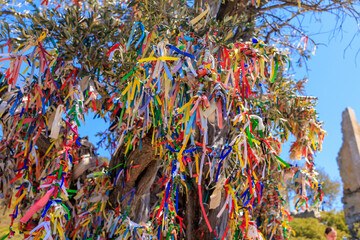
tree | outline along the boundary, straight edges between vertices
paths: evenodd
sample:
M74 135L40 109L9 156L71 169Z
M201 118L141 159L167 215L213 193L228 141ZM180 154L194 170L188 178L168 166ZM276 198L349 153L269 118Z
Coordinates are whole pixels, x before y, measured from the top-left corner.
M0 149L1 189L7 204L13 207L12 219L21 219L19 228L24 235L39 238L87 238L144 237L200 239L221 238L289 238L291 229L280 191L286 174L292 175L297 185L300 200L296 207L307 206L307 187L315 188L317 201L322 201L321 189L313 167L313 154L321 148L324 133L315 111L316 98L302 96L303 81L295 82L285 71L290 61L288 55L263 42L273 42L273 35L289 26L290 20L285 24L277 15L276 9L281 6L286 12L299 4L292 2L277 2L225 1L220 4L198 2L190 8L185 1L52 1L41 2L42 8L29 1L30 12L21 12L7 7L0 13L3 54L1 61L7 61L0 88L1 107L0 111L3 134ZM88 110L111 122L110 129L103 136L109 147L114 149L109 165L103 164L97 156L93 145L77 134L77 128ZM328 3L301 1L299 16L307 11L333 11L335 7L343 14L349 11L357 17L354 5L350 1ZM291 133L296 139L291 149L291 159L307 158L303 169L291 165L278 156L282 143ZM281 42L296 47L288 36L280 35ZM21 180L20 188L15 190L13 181ZM266 23L271 13L273 22ZM13 236L12 223L8 235ZM22 69L24 61L28 68Z
M339 180L332 180L328 174L322 169L320 170L318 170L319 175L318 176L319 181L322 182L322 189L324 193L324 206L328 208L329 210L331 209L336 198L340 192L341 182L340 184Z

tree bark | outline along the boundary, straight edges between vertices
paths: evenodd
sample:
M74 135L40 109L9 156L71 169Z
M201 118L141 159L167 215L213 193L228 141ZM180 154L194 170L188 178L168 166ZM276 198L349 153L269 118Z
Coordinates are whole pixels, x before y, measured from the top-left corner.
M150 137L146 136L143 140L141 150L138 147L132 151L125 157L125 147L122 147L112 158L110 162L110 170L121 163L123 166L115 169L111 172L111 176L114 182L120 170L124 175L118 177L116 185L110 195L110 203L115 208L119 206L124 212L129 206L129 217L136 222L144 222L148 221L149 211L151 210L150 199L150 195L157 194L156 192L150 192L151 187L153 184L157 174L159 166L159 160L155 158L155 153L152 146Z

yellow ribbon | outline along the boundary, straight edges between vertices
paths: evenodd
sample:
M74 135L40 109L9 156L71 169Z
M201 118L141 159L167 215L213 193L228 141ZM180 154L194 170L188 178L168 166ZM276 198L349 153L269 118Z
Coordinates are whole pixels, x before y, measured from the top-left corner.
M37 42L39 42L43 40L46 36L46 32L44 31L43 31L39 38L38 37Z
M154 57L150 57L141 59L138 61L139 63L153 61L161 60L164 61L175 61L179 59L178 57L171 57L163 56L161 57L157 57L159 58Z
M57 140L53 141L53 142L48 149L45 154L45 156L48 154L54 145L56 141Z
M11 207L12 209L15 208L16 205L20 203L23 198L25 197L26 191L24 191L22 195L15 201Z

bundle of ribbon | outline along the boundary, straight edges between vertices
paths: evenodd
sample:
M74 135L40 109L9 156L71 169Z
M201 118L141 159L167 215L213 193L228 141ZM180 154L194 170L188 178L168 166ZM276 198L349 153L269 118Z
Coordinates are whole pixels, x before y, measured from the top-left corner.
M27 239L105 239L119 237L127 239L176 239L184 236L185 228L183 215L179 212L179 194L188 194L189 182L194 182L197 187L200 208L209 232L218 239L232 236L237 239L288 239L290 235L289 217L281 191L286 174L292 177L298 187L297 208L307 207L306 185L317 190L316 202L322 202L321 186L314 174L313 153L320 150L324 134L312 108L302 110L303 125L299 126L288 117L288 124L292 126L296 141L292 148L293 157L308 159L304 169L291 165L279 157L281 141L271 133L277 128L278 121L266 122L271 108L276 108L285 112L284 103L279 102L276 89L271 89L290 60L287 56L256 39L246 43L224 44L214 48L213 43L207 36L199 38L187 33L178 34L175 42L170 42L155 31L149 34L141 22L135 22L127 44L117 43L106 54L110 61L131 51L137 52L136 65L120 79L119 89L106 99L100 95L107 86L100 83L102 79L79 75L80 69L58 57L56 47L50 47L51 38L44 33L35 41L30 41L12 52L2 55L1 61L11 61L2 79L0 114L4 126L4 136L1 141L0 152L1 190L7 202L7 206L13 209L11 225L7 237L14 236L13 222L20 219L19 230ZM161 164L160 192L157 202L151 211L149 221L145 223L134 223L128 215L132 200L137 189L133 189L117 200L129 199L127 209L109 207L109 197L115 187L124 187L129 177L129 163L109 168L96 158L89 157L86 161L96 161L93 165L80 171L83 177L71 178L73 169L85 160L79 153L82 146L77 130L84 113L92 110L103 116L107 115L117 119L117 124L112 127L116 137L116 152L122 151L125 157L133 151L141 151L145 136L150 136L154 152ZM222 231L212 224L208 216L209 211L216 212L216 218L226 218L226 228ZM25 62L31 70L26 83L18 83L20 68ZM302 108L309 99L294 98L294 106ZM116 178L111 177L111 171L117 171ZM45 149L40 141L47 141ZM289 133L283 133L284 141Z

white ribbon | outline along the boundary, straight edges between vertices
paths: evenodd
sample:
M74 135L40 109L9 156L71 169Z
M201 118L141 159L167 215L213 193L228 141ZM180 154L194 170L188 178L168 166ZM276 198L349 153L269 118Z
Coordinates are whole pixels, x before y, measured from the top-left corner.
M51 128L51 132L50 137L54 139L57 139L59 135L61 124L60 126L60 121L63 113L64 111L64 107L63 105L59 105L57 108L55 117Z

